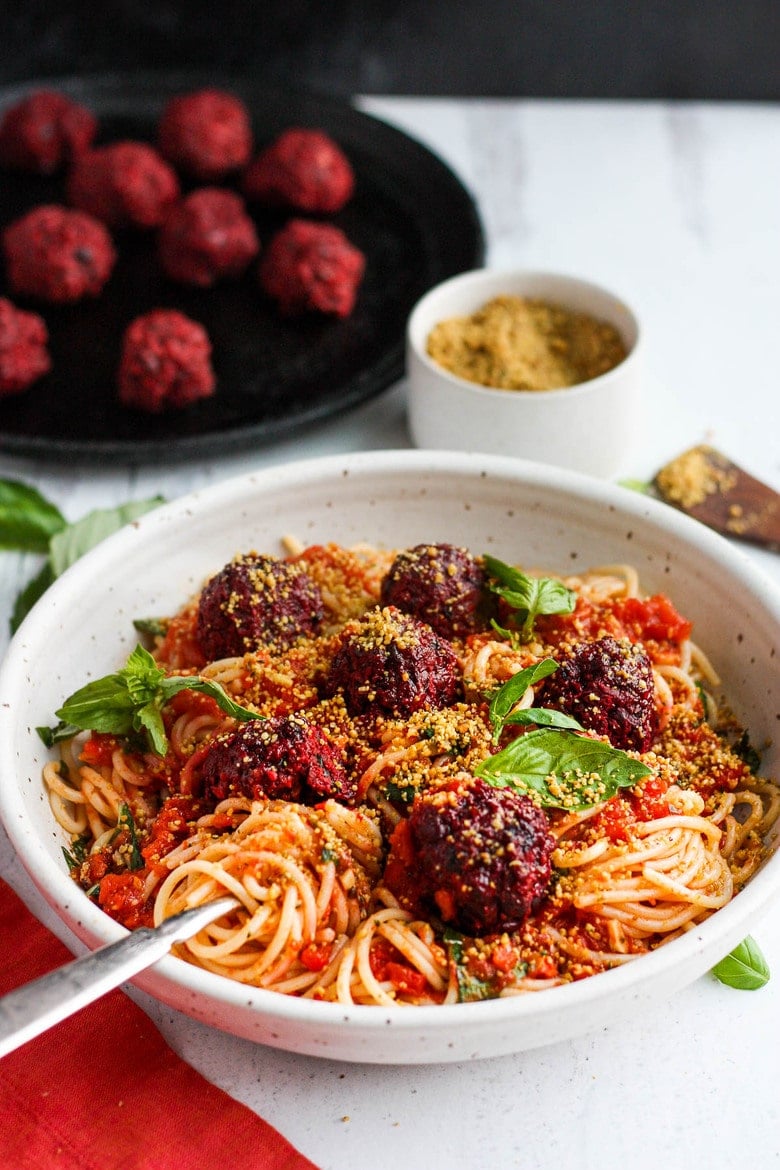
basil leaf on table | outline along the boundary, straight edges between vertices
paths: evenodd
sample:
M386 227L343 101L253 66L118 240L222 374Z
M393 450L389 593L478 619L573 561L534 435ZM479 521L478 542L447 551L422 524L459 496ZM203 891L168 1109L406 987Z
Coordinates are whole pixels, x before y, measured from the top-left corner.
M146 500L130 502L113 508L93 510L78 521L69 524L51 538L49 548L49 560L55 577L60 575L83 555L107 537L164 502L162 497L156 496Z
M10 620L11 634L15 633L24 618L56 578L84 554L106 537L165 501L159 496L110 508L94 510L76 522L68 523L55 506L48 501L35 489L15 481L0 480L0 549L44 553L47 558L37 574L16 597Z
M39 553L48 553L50 539L68 524L56 506L44 498L35 488L18 481L0 479L0 549Z
M48 560L47 559L38 574L30 580L17 596L14 603L10 620L10 626L11 634L15 633L24 618L34 605L54 581L55 576Z
M770 979L769 967L760 948L753 938L748 936L712 969L712 974L722 983L733 988L743 990L755 990L764 986Z

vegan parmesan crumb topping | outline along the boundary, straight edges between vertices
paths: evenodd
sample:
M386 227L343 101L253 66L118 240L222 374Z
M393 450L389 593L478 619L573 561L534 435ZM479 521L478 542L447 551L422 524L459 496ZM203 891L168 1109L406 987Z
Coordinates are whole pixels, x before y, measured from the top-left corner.
M711 448L702 444L683 453L660 470L656 477L658 488L667 499L683 508L691 508L703 503L707 497L716 493L724 494L733 488L736 482L736 473L730 469L717 466L713 461Z
M427 351L432 359L456 376L494 389L541 391L574 386L606 373L625 359L627 352L619 333L612 325L588 315L542 300L507 295L494 298L470 316L448 319L437 324L428 336Z

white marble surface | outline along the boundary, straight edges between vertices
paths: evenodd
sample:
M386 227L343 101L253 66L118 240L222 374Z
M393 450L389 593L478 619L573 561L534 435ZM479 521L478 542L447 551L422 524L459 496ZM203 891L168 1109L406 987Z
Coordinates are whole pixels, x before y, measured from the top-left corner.
M634 304L644 323L649 364L642 441L622 474L642 478L690 444L709 440L757 475L780 488L776 355L780 293L780 107L754 106L372 98L361 104L422 140L452 165L478 199L487 232L490 265L564 270L609 285ZM575 1041L520 1055L468 1065L398 1068L344 1065L276 1052L208 1030L132 991L175 1049L208 1077L259 1112L324 1170L446 1164L456 1170L487 1166L502 1170L607 1170L744 1165L761 1170L780 1161L780 1097L775 1084L780 1035L780 906L755 931L776 977L760 993L739 993L703 977L664 1008ZM0 475L32 481L73 520L92 508L160 492L169 498L250 468L317 454L407 445L403 383L366 406L297 437L251 453L172 466L90 470L0 456ZM44 920L78 950L21 871L4 834L0 833L0 871ZM8 613L15 594L37 568L36 558L1 554L0 612ZM780 585L780 557L755 551L755 561Z

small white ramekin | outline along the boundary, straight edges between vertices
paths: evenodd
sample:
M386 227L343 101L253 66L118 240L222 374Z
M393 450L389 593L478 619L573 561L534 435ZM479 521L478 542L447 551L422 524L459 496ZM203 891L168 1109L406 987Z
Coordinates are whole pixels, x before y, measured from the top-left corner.
M609 479L629 466L639 427L639 406L642 377L642 346L638 319L622 298L596 284L566 275L541 272L480 269L458 275L429 290L412 310L407 327L408 417L412 440L417 447L512 455ZM570 388L545 391L504 390L485 387L453 375L435 362L427 353L427 339L433 327L449 317L468 316L499 295L515 295L546 300L612 324L621 335L628 356L611 371Z

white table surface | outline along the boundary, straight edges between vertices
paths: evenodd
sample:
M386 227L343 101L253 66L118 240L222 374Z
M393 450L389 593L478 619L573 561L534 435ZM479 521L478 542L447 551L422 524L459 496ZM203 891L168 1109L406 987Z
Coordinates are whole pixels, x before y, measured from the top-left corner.
M780 107L693 104L371 98L359 104L419 138L450 163L476 197L486 226L489 265L551 269L591 278L618 291L638 310L645 328L648 368L643 439L623 475L642 478L694 442L710 441L757 475L780 489L778 334L780 330ZM340 1064L271 1050L208 1029L131 990L176 1050L210 1079L260 1113L324 1170L397 1170L398 1166L540 1170L675 1170L690 1166L764 1169L780 1162L780 1091L776 1082L780 1038L780 905L754 931L776 977L759 993L736 992L705 976L660 1009L586 1037L528 1053L470 1064L400 1068ZM92 469L0 456L0 475L33 482L74 520L92 508L159 493L169 498L249 469L313 455L408 445L403 382L367 405L288 440L230 457L157 467ZM0 871L38 915L76 950L84 949L53 916L24 873L0 830ZM38 567L36 558L4 554L0 556L0 615L10 612L13 597ZM755 551L757 564L780 585L780 556ZM7 640L7 621L0 617L0 650Z

